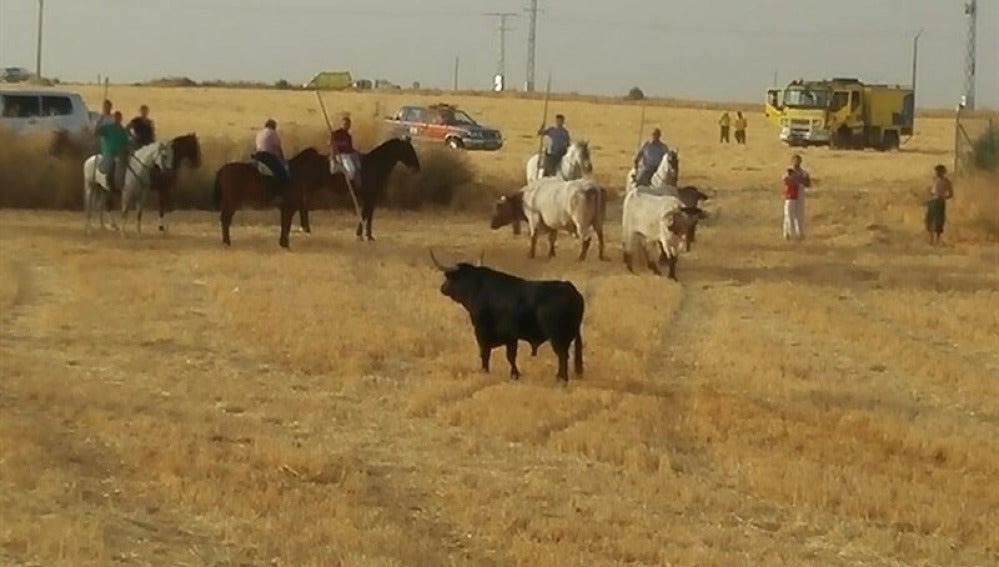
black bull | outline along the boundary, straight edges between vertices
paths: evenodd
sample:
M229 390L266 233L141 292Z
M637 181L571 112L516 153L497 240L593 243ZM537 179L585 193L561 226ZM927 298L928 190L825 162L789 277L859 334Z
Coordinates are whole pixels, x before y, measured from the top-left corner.
M568 361L570 344L574 344L574 372L579 377L583 372L583 344L580 330L585 308L584 299L572 283L565 281L530 281L482 266L481 257L476 265L461 262L453 266L441 266L431 250L430 255L436 267L444 273L445 280L440 289L441 293L464 307L470 316L479 348L483 371L488 372L491 350L505 345L512 379L517 379L521 376L516 364L518 341L523 340L531 345L533 357L540 345L550 341L558 359L557 379L568 383Z

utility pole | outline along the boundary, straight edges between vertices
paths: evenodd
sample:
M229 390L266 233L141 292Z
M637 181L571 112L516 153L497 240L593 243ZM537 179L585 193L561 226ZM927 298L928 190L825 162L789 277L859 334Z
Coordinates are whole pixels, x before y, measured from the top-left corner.
M969 110L974 110L975 106L976 42L977 12L977 0L969 0L965 5L965 13L967 21L967 44L966 51L963 106Z
M38 12L36 58L36 77L40 80L42 76L41 69L42 53L43 31L43 22L44 0L38 0Z
M535 80L535 62L536 42L538 9L538 0L531 0L530 7L526 10L530 15L530 27L528 31L527 62L525 85L525 92L534 92Z
M915 35L913 41L912 70L911 86L913 93L913 113L915 113L916 86L917 80L918 42L924 30L920 29Z
M503 13L489 13L484 15L499 17L497 32L498 32L498 54L496 75L494 77L494 82L493 89L496 91L504 91L506 82L505 79L505 58L506 32L513 30L506 25L507 18L518 16L514 13L505 12Z
M454 60L453 79L453 91L458 91L459 62L459 58L457 55Z

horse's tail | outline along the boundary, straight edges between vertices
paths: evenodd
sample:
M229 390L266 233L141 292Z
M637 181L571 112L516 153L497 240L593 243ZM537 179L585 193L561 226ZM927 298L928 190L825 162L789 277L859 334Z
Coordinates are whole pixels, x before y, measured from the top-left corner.
M216 174L214 178L213 199L213 203L216 210L221 210L222 196L222 192L221 175L224 170L220 169Z

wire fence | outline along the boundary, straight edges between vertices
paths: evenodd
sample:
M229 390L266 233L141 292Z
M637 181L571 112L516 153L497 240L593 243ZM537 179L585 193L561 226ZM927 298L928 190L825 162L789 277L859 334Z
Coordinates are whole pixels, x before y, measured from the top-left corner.
M958 107L955 116L954 168L955 174L968 174L976 172L989 172L999 175L999 113L993 112L970 112L962 107Z

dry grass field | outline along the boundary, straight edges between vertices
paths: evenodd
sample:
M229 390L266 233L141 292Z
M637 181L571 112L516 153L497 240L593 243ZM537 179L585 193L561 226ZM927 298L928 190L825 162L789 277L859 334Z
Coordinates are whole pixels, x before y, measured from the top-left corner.
M488 229L488 200L462 211L376 212L374 244L356 242L349 212L317 211L311 236L293 232L290 252L277 248L277 213L237 214L231 250L221 247L216 213L177 212L167 236L103 233L84 239L82 213L5 210L0 218L0 565L568 566L621 565L995 565L999 560L999 266L994 231L997 209L995 180L958 179L943 248L925 244L920 194L935 163L951 163L952 122L926 118L900 153L804 150L804 164L817 182L807 201L807 241L789 244L780 238L779 176L791 153L759 115L749 116L748 146L716 144L716 110L649 108L646 119L681 149L681 181L707 188L713 196L693 250L679 259L678 282L624 271L619 251L619 199L607 228L610 262L574 261L578 243L563 234L556 259L527 260L527 238ZM564 388L554 382L554 356L547 344L533 359L521 348L522 381L510 382L499 350L490 375L479 373L475 343L464 310L438 293L442 278L426 255L431 245L444 262L474 258L484 249L486 265L527 277L570 279L585 295L586 376ZM126 110L148 103L163 137L195 130L205 140L245 140L270 115L284 128L324 129L311 93L111 87L111 99ZM502 128L509 144L500 151L467 156L492 193L517 188L540 118L540 102L469 97L454 100L485 122ZM555 105L575 136L592 140L597 177L619 190L637 140L639 108L571 101ZM411 100L405 95L327 95L327 107L369 117ZM89 105L96 108L101 90L83 87Z

